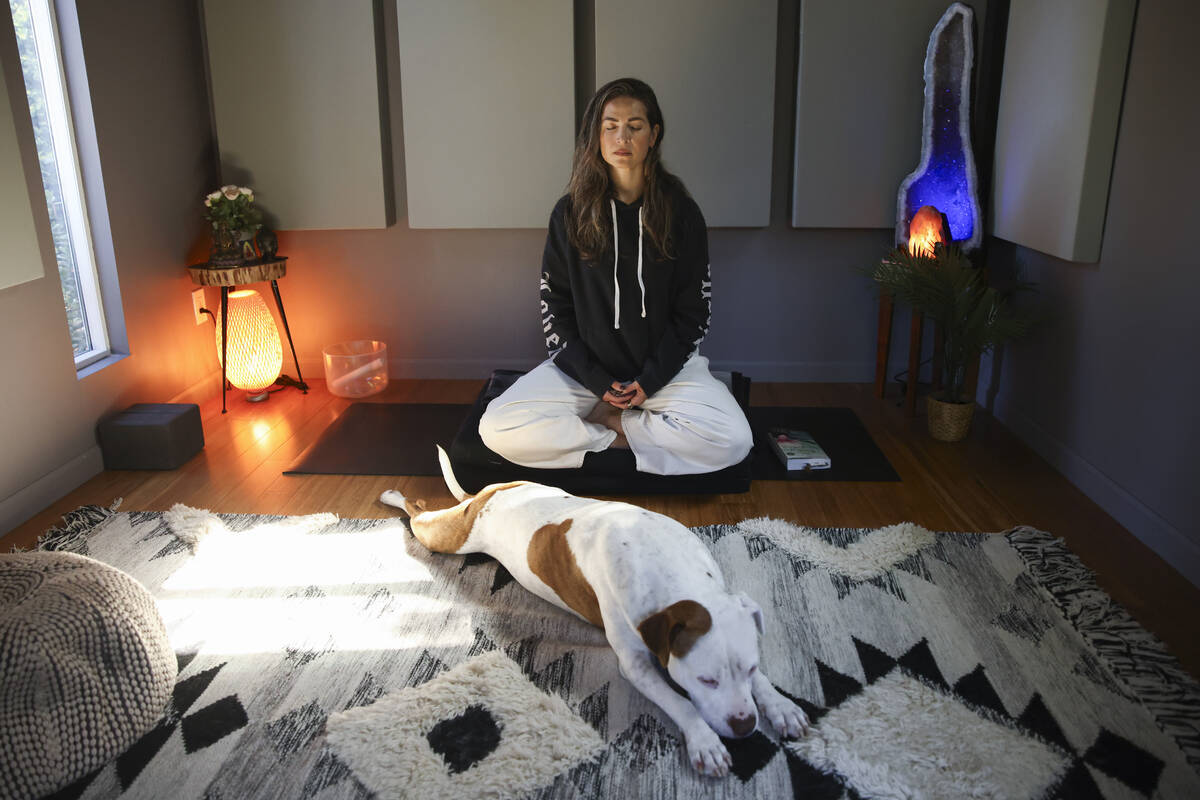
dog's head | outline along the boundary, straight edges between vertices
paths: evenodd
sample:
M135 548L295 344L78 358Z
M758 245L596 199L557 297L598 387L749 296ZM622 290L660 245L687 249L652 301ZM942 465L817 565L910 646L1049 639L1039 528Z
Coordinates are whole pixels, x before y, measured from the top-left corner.
M752 691L752 679L759 666L758 635L763 629L762 609L745 594L740 593L706 606L691 600L679 601L643 620L638 627L643 640L675 682L686 691L697 710L715 733L728 738L741 738L752 734L757 724L757 713Z

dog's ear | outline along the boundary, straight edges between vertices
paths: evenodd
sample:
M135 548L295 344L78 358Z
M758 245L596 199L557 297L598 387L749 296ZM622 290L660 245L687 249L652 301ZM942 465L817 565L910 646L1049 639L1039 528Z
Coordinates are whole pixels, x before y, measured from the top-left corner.
M756 626L757 630L760 635L764 633L764 619L761 607L750 597L746 594L740 592L736 595L743 608L750 612Z
M638 625L638 630L645 644L658 659L661 665L666 668L671 655L681 657L689 651L699 637L711 629L711 616L704 606L692 600L683 600L649 616Z

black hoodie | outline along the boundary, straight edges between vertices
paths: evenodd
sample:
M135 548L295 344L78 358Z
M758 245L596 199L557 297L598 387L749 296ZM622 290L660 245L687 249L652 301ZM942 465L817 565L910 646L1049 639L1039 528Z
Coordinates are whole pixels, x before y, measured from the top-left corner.
M674 198L672 228L673 259L665 259L641 229L641 200L627 205L616 199L609 202L610 215L615 210L616 266L611 243L596 260L584 260L568 241L566 211L570 196L561 197L551 214L543 261L540 295L543 327L548 352L557 366L600 398L614 382L637 381L648 397L656 393L674 377L708 332L711 290L706 225L700 209L691 198L679 192Z

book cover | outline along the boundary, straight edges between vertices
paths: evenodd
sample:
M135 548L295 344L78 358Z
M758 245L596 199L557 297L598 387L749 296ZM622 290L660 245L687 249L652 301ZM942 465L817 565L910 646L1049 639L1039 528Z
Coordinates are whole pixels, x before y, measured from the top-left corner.
M808 432L794 430L773 428L768 431L768 438L777 456L788 470L803 469L828 469L832 465L828 455Z

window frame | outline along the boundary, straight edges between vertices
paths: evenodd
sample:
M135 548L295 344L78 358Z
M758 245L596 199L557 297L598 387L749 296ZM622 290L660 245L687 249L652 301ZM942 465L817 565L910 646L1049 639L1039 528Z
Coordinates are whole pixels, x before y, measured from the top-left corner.
M124 339L121 318L112 314L120 305L114 270L107 277L99 265L93 226L95 203L89 201L89 182L100 179L97 174L90 175L81 153L79 130L81 120L72 99L79 99L72 79L80 76L86 88L86 77L75 75L83 67L80 59L71 70L65 51L72 43L65 41L59 17L60 5L56 0L19 0L28 7L54 161L58 179L64 226L73 262L71 272L83 322L90 347L78 354L72 353L77 374L81 378L115 360L114 338ZM37 160L48 222L55 217L41 172L41 155L38 151ZM86 111L85 136L95 137L89 107ZM28 84L22 63L22 77L26 90L26 106L29 110ZM114 294L117 298L114 310L104 299ZM69 314L66 287L62 285L65 309ZM55 276L63 283L63 270L58 268ZM58 266L58 250L55 243L54 263ZM107 291L107 281L113 282L113 292ZM67 10L74 12L73 3L66 3ZM82 95L84 103L89 101L85 89ZM107 218L101 225L107 230Z

